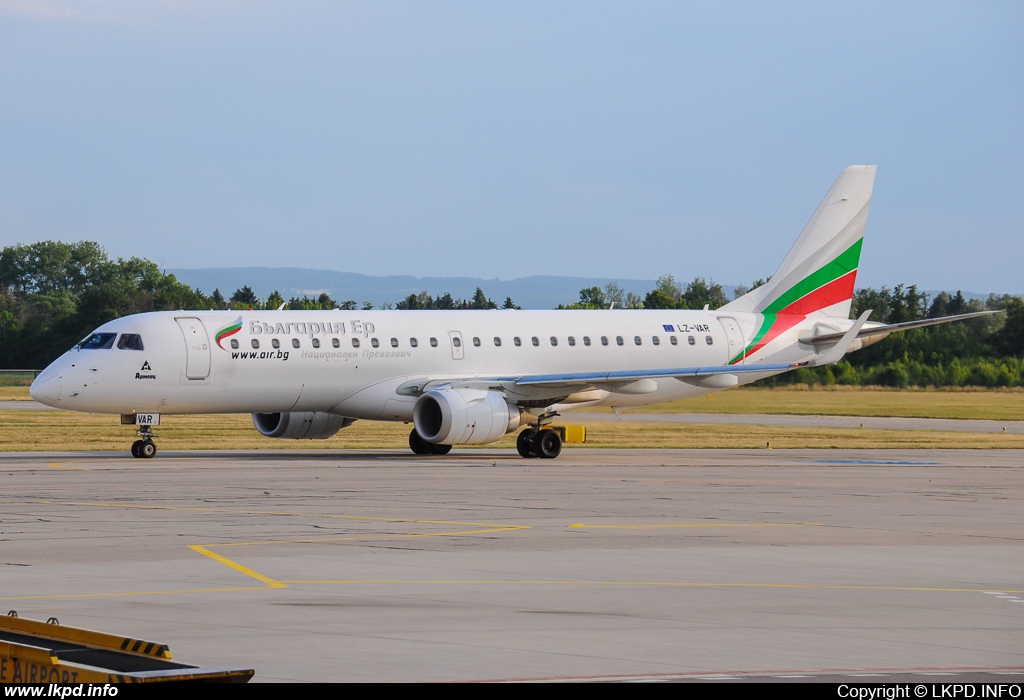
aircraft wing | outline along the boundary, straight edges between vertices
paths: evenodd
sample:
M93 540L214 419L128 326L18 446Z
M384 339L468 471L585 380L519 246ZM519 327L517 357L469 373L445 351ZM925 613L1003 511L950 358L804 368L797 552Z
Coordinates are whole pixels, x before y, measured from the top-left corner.
M598 387L603 384L635 381L644 379L675 378L682 381L727 374L772 373L787 371L798 367L805 363L762 363L758 364L665 368L661 369L633 370L529 375L517 378L503 378L507 381L514 381L516 386L557 386L572 387L584 385Z
M983 311L937 318L861 328L857 334L858 338L868 337L876 335L886 335L895 332L936 325L990 315L1002 312L997 310L995 311ZM835 342L843 337L845 333L832 333L810 337L801 342L813 344L822 344Z

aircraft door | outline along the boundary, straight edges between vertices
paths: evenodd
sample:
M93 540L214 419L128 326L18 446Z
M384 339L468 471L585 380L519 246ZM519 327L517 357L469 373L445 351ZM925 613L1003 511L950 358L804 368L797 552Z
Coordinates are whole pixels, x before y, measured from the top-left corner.
M185 342L187 355L186 370L186 378L190 380L198 380L205 379L210 375L211 361L211 351L208 334L201 320L195 317L179 317L175 319L182 331Z
M728 356L725 362L730 362L739 355L742 355L745 346L742 332L736 320L731 317L719 317L719 320L722 324L726 333L728 348ZM743 359L740 359L736 364L744 364Z
M460 360L464 358L464 346L461 332L457 331L449 331L452 355L453 359Z

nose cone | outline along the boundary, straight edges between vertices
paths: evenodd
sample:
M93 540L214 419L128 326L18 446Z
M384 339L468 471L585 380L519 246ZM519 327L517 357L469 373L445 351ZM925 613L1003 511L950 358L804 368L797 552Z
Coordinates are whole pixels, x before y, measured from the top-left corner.
M47 369L34 380L30 388L30 394L34 400L49 406L57 406L61 398L61 379L57 372L51 369Z

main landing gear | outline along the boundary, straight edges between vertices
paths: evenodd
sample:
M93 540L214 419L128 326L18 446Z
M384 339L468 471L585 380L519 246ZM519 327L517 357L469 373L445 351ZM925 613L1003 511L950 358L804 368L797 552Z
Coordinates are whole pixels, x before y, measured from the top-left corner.
M447 454L452 450L452 445L436 444L428 442L421 437L414 427L409 435L409 445L413 453L420 455L442 455Z
M562 448L562 438L558 430L545 427L528 427L519 433L516 443L517 450L522 457L529 458L553 459L559 456ZM418 455L442 455L447 454L452 450L452 445L436 444L424 440L414 428L409 434L409 445L412 452ZM133 454L136 452L133 446Z
M155 456L157 452L157 448L153 440L157 436L149 430L147 426L145 426L136 433L139 439L134 442L131 447L131 453L134 458L151 458Z
M560 454L562 447L562 439L558 432L552 429L528 427L518 434L516 444L517 450L523 458L540 458L551 459L555 458Z

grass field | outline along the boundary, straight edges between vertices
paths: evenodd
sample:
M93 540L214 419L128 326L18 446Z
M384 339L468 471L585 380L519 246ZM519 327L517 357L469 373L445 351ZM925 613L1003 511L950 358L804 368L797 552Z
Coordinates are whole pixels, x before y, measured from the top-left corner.
M814 389L789 387L778 389L741 389L721 392L705 397L642 408L635 411L655 413L786 414L861 416L897 416L930 418L1024 420L1024 390L978 391L896 390L850 388ZM832 429L785 426L683 424L630 422L628 410L621 420L598 421L588 424L588 447L707 448L765 448L766 444L781 448L1024 448L1023 435L913 430ZM410 425L361 421L328 440L298 441L268 439L257 434L248 415L208 415L200 416L166 416L157 431L162 449L229 449L406 448ZM120 425L117 416L44 411L0 411L0 451L35 450L124 450L134 440L132 427ZM29 399L26 387L0 387L0 400ZM493 447L514 448L514 436L507 437Z
M881 388L840 387L818 388L799 386L771 389L747 388L718 392L701 397L636 409L637 412L654 413L784 414L969 419L1009 420L1024 420L1024 389L990 390L893 390Z
M588 424L587 448L765 448L769 441L773 448L958 448L1024 448L1024 435L1011 433L975 433L916 430L910 431L860 429L836 429L772 426L647 423L611 420ZM256 432L248 415L206 415L202 416L165 416L156 431L160 449L406 449L410 425L360 421L328 440L299 441L267 439ZM131 426L120 426L118 416L42 411L0 411L0 451L74 450L127 450L134 438ZM489 447L514 448L513 435Z

